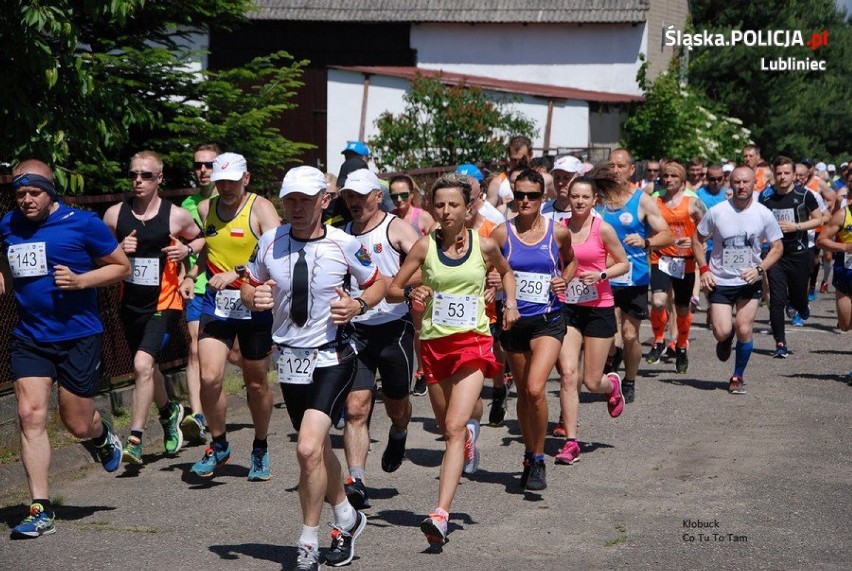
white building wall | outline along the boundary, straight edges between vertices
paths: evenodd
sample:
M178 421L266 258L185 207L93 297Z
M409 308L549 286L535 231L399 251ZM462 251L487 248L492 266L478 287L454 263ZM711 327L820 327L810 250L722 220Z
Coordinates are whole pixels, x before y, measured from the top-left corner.
M363 93L363 74L349 71L330 69L328 75L328 102L327 131L328 155L326 160L328 171L336 174L343 162L343 157L340 153L348 140L356 139L359 131ZM552 147L587 147L589 143L589 117L588 104L584 101L557 101L554 105L550 141ZM396 115L405 109L403 95L411 86L406 79L374 75L370 77L365 135L365 140L377 134L375 119L386 110ZM533 142L536 149L543 146L547 113L547 100L529 96L524 96L510 105L535 122L539 132ZM495 93L495 97L512 97L511 94Z
M571 24L531 24L526 26L515 24L413 24L411 30L411 47L417 51L418 67L518 81L540 83L598 91L641 95L635 80L639 66L638 53L648 47L644 24L575 25Z

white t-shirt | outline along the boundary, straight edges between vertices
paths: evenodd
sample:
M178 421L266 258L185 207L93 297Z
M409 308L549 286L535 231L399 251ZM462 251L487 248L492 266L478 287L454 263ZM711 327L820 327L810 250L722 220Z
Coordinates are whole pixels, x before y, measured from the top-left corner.
M486 200L483 200L479 213L487 219L494 223L496 226L506 221L505 217L496 207Z
M542 204L540 211L543 216L557 222L571 218L572 214L570 210L566 211L558 210L555 204L557 199L552 199Z
M740 277L743 270L756 267L761 261L761 242L773 242L782 238L783 234L778 223L770 210L755 200L744 210L739 211L734 208L732 201L729 200L718 204L707 211L697 227L698 233L712 239L714 244L711 257L708 263L717 284L723 286L740 286L748 283Z
M821 194L818 192L811 191L814 195L817 200L819 212L822 213L826 212L828 209L827 205ZM814 248L816 244L816 229L808 230L808 248Z
M503 202L507 202L513 200L514 196L508 176L501 181L498 192L499 196Z
M394 276L399 272L401 252L395 249L388 236L390 224L397 216L390 214L385 214L383 220L374 228L367 233L354 235L351 222L346 224L344 230L360 241L370 255L382 275L389 276ZM408 303L401 303L391 304L384 299L378 304L369 310L362 316L356 316L351 322L368 325L376 325L390 322L399 319L408 313ZM359 297L362 291L355 280L351 279L351 297ZM409 224L403 220L402 223Z
M340 229L324 225L324 236L306 242L290 237L291 224L287 224L265 232L259 240L256 252L251 257L246 269L249 278L256 283L262 283L270 279L275 279L272 340L277 344L301 348L314 348L323 346L337 339L338 327L331 320L330 303L339 299L336 288L343 287L346 276L351 275L361 288L366 288L377 278L379 271L369 254L359 240ZM291 317L291 303L293 291L293 270L303 249L308 271L308 317L306 323L301 327L294 323ZM322 367L337 364L333 351L321 351L316 367Z

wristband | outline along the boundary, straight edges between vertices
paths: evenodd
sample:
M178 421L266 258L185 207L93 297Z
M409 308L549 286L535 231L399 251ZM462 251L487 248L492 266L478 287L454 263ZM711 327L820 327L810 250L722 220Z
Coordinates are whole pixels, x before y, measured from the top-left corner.
M197 277L190 276L186 275L184 279L189 279L195 283L196 283L197 279Z
M700 276L710 271L710 269L709 265L705 265L699 267Z
M363 315L367 312L368 308L368 305L366 301L359 297L354 299L360 304L360 308L358 314L359 315Z

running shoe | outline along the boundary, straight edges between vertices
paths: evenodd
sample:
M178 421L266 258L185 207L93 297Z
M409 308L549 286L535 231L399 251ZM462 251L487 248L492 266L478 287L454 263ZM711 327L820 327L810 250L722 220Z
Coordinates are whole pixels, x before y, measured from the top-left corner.
M567 440L560 451L555 458L557 464L561 464L570 465L579 460L580 452L580 448L577 442L573 440Z
M415 378L415 383L412 391L412 395L417 396L424 396L427 392L427 387L425 374L421 372L418 372Z
M345 406L341 408L341 412L335 424L335 428L339 430L343 430L345 426L346 416Z
M705 310L701 305L700 296L691 296L690 301L690 307L692 312L699 312Z
M320 569L319 555L317 548L311 545L303 544L298 545L298 551L295 570L300 571L316 571Z
M508 391L506 387L498 387L500 388L495 387L492 391L492 397L491 408L489 414L489 426L498 427L503 425L507 411L507 395Z
M463 472L466 474L472 474L477 471L480 460L480 452L476 444L480 431L480 426L478 421L474 419L470 419L467 424L467 436L464 449L464 459Z
M523 468L522 473L520 479L520 485L521 489L526 489L526 484L528 480L531 469L531 464L530 459L524 458L523 463Z
M131 435L127 439L122 452L122 460L128 464L139 465L143 464L142 454L143 450L141 439L135 436Z
M514 384L514 378L511 372L508 371L504 373L504 385L507 389L507 393L510 392ZM508 368L508 365L505 366Z
M387 444L381 459L381 466L384 471L390 473L395 472L401 465L405 455L407 436L407 430L401 434L393 434L392 430L389 430Z
M525 489L532 491L540 491L546 489L546 469L544 460L533 460L531 463L529 475L526 481Z
M626 404L634 402L635 398L635 381L622 381L622 392Z
M793 306L788 304L787 306L786 304L785 310L787 317L791 319L796 316L797 312L793 307Z
M621 380L618 374L614 373L611 373L607 375L613 385L613 389L608 398L607 405L608 411L611 417L615 418L621 415L623 411L625 403L624 397L621 391Z
M773 358L787 358L789 354L789 350L784 342L778 342L776 345L776 349L773 354Z
M184 412L183 407L178 403L173 401L169 403L171 411L169 416L165 418L160 417L160 422L163 428L164 447L167 454L174 454L180 449L183 444L183 434L180 427Z
M604 370L604 374L611 372L617 372L621 365L623 360L624 350L620 347L616 347L613 355L607 357Z
M669 359L675 357L677 352L677 347L675 341L670 341L666 344L665 351L662 356Z
M224 449L214 442L206 449L203 457L192 466L191 472L201 477L212 477L217 466L227 464L230 459L231 448L229 442Z
M815 289L810 289L808 293L808 301L815 301L816 299L816 293Z
M677 348L676 353L676 374L684 374L687 372L689 363L686 348Z
M117 470L120 465L122 457L122 446L120 441L114 431L111 416L105 413L100 413L101 420L106 432L106 440L104 444L99 446L95 445L94 449L104 469L108 472L113 472Z
M360 478L354 479L350 477L347 480L344 486L345 492L350 503L356 510L360 510L370 508L371 504L367 493L367 489Z
M804 326L804 322L802 318L799 314L796 314L792 319L790 324L794 327L802 327Z
M744 381L741 377L736 376L732 376L729 380L729 385L728 389L729 393L735 395L739 395L746 394L746 389Z
M420 527L430 545L442 546L448 542L447 534L448 528L448 514L442 510L435 510L439 513L430 513L428 517L423 520Z
M799 315L803 321L807 321L810 317L811 316L811 312L809 306L806 306L805 310L799 314Z
M551 435L558 438L567 438L567 431L565 427L564 423L561 418L554 427L552 431L551 430Z
M248 476L248 481L253 482L262 481L266 481L271 478L268 448L256 448L252 450L250 461L251 467Z
M39 503L34 503L30 506L28 516L19 524L12 529L10 536L11 539L21 539L36 538L42 535L47 535L55 533L54 515L45 511L43 505Z
M828 289L829 285L827 282L823 281L820 286L819 289L819 293L824 294L828 292Z
M206 421L202 413L186 414L180 425L183 434L190 443L197 443L204 442L207 433L206 426Z
M664 343L660 342L658 343L654 343L651 349L646 356L646 364L656 364L660 362L665 347Z
M354 557L355 553L355 541L361 534L365 528L367 523L367 517L361 512L356 510L356 520L353 526L349 530L345 530L337 525L333 525L331 547L325 554L323 562L332 567L337 567L346 565L350 563Z
M732 346L735 335L734 331L731 331L730 335L726 339L722 341L717 342L716 347L716 355L719 360L726 363L729 359L732 351Z

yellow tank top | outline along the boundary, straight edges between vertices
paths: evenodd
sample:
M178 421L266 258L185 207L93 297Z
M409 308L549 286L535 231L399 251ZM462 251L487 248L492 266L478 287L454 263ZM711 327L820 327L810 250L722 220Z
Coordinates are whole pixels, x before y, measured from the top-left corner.
M247 193L247 198L244 205L233 218L227 221L222 220L218 213L219 196L213 197L210 201L210 206L205 226L208 278L216 274L233 270L237 266L246 265L258 241L258 237L254 234L250 222L250 217L253 205L257 198L257 194ZM233 283L232 287L239 287L239 283Z
M423 283L433 289L433 297L427 302L422 325L421 340L435 339L463 332L471 331L490 336L489 321L485 311L485 304L483 295L486 272L486 263L482 256L477 232L468 230L469 249L465 256L458 260L448 259L439 249L434 231L429 234L429 244L422 270Z
M837 241L846 244L852 243L852 205L847 205L845 208L844 218L841 226L836 236Z

